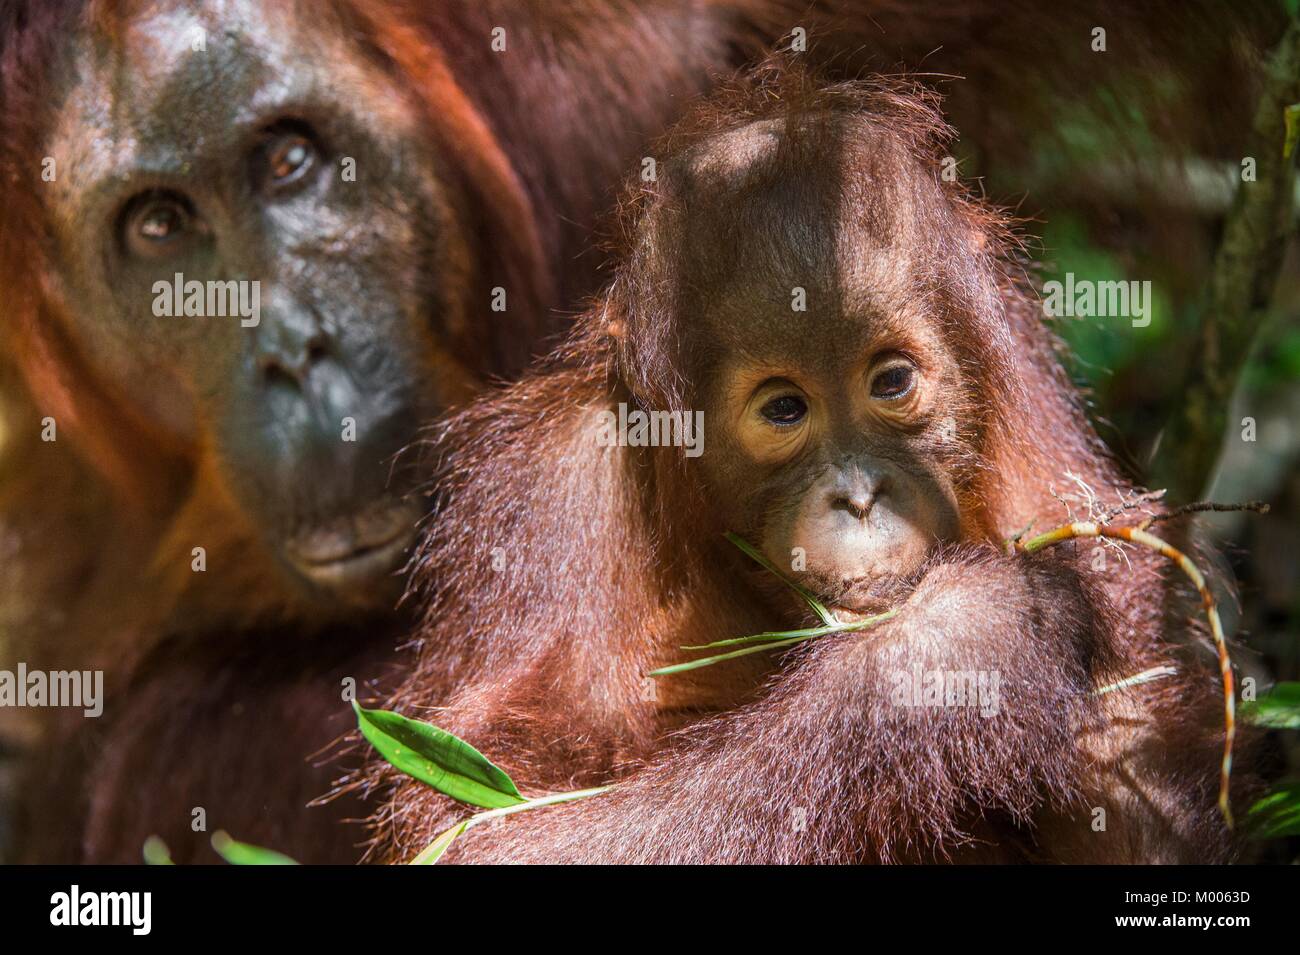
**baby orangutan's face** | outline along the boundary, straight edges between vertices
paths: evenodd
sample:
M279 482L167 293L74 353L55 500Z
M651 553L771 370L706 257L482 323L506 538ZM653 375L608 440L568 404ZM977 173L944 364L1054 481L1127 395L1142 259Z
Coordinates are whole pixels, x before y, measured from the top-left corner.
M935 241L934 232L953 220L934 178L886 144L845 147L847 169L777 179L758 171L771 129L750 127L731 135L732 159L708 165L739 186L714 193L726 209L696 216L684 203L686 281L682 285L682 320L708 439L701 463L711 500L729 527L760 548L770 560L849 618L885 606L938 544L961 537L958 472L971 456L964 444L963 409L979 399L944 336L943 256L961 255L965 243Z
M938 382L931 367L907 352L886 348L859 355L854 366L827 376L797 366L745 359L732 363L719 382L718 403L706 410L705 421L727 431L725 461L718 461L710 483L737 525L774 562L833 605L851 613L870 611L887 602L900 580L917 571L936 543L959 536L958 506L952 483L932 449L942 425L936 418Z

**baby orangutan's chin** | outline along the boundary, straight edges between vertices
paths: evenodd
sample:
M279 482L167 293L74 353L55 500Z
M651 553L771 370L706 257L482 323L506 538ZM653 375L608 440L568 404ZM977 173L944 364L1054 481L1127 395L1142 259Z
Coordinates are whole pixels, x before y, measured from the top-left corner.
M888 573L849 580L842 580L835 583L817 580L817 574L809 574L807 584L841 623L853 623L872 615L880 613L900 605L915 586L916 580L914 576Z

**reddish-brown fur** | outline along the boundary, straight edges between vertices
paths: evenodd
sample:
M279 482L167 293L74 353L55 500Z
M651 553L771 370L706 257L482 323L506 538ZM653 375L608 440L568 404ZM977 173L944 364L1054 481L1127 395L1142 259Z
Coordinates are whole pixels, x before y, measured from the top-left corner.
M109 716L90 728L79 719L29 735L35 770L18 823L29 860L135 860L144 834L162 832L180 861L204 857L206 837L189 831L189 809L200 805L237 835L312 860L352 858L353 833L334 822L359 810L342 800L329 810L303 810L305 796L326 791L335 769L303 769L303 758L334 738L349 718L337 695L343 675L365 681L383 671L397 623L387 617L362 624L325 619L270 586L250 528L209 473L194 474L193 450L162 441L108 382L95 380L70 339L50 284L49 236L39 176L42 144L58 112L49 80L81 23L92 20L114 37L132 3L40 0L6 5L0 15L0 337L0 408L8 431L0 462L0 589L6 657L48 669L103 666L108 670ZM1119 9L1105 14L1123 54L1098 61L1068 37L1085 35L1093 14L1036 16L1033 4L973 3L931 11L890 0L809 4L802 0L509 2L393 0L355 5L341 2L314 7L322 24L342 22L363 47L388 64L417 105L457 198L472 268L458 294L464 302L503 282L512 289L509 321L464 316L435 362L460 396L489 377L514 373L595 282L599 261L588 232L612 182L639 158L643 137L662 129L712 77L800 23L825 44L820 13L845 12L829 52L863 51L885 67L902 62L975 78L958 92L965 124L989 156L1022 152L1022 131L1054 126L1061 101L1040 91L1077 93L1078 62L1113 76L1145 68L1169 49L1185 58L1186 27L1164 38L1169 11L1152 9L1153 29ZM175 578L190 544L171 524L182 501L189 519L226 546L228 572L196 593ZM687 600L686 612L709 616L719 637L757 613L723 586L718 609ZM652 598L709 587L672 563L646 592ZM500 23L510 29L512 56L490 55L486 37ZM474 599L475 613L517 620L520 605L504 595L497 611ZM594 722L623 711L624 698L615 692L592 705ZM35 423L48 414L59 420L60 442L41 443ZM1033 123L989 111L1010 99L1029 108ZM1154 128L1179 129L1178 113L1154 106ZM1041 41L1053 29L1069 39L1047 55ZM576 682L581 671L566 660L554 680ZM632 751L642 752L649 731L631 725ZM536 720L541 703L529 697L520 710ZM616 576L605 583L616 594L633 581Z
M69 39L89 22L119 43L136 5L101 1L10 5L0 26L0 101L3 105L0 256L5 362L0 376L10 434L1 489L7 544L2 562L7 658L45 669L103 667L107 672L108 711L97 724L75 717L39 727L19 825L27 860L136 861L145 835L161 833L181 861L211 857L204 834L190 831L190 808L207 808L210 824L312 861L354 859L360 834L336 823L360 811L343 800L326 809L306 809L307 798L325 794L338 770L305 762L346 728L351 717L340 695L340 679L379 680L402 625L393 614L357 621L322 618L318 609L279 591L251 528L216 477L194 462L199 450L168 443L87 369L51 288L40 149L57 115L49 78L69 54ZM459 277L448 262L428 263L431 273L449 276L448 339L429 362L449 401L521 367L594 284L599 258L585 252L591 221L653 134L661 132L694 95L770 38L763 31L779 19L780 0L549 3L407 2L341 3L310 13L321 28L343 30L393 75L416 106L428 137L412 148L437 154L469 262ZM215 568L195 587L188 556L196 527L203 530ZM510 289L510 313L488 315L464 303L486 301L495 285ZM510 56L496 55L489 46L494 25L509 29ZM58 443L37 440L45 414L59 421ZM176 533L178 513L191 533Z
M1110 555L1107 572L1092 570L1093 545L1028 558L1003 556L1004 540L1033 520L1042 529L1065 520L1073 474L1110 507L1134 493L1088 424L1026 283L1022 260L1001 216L938 176L949 133L928 93L896 83L819 88L801 75L779 72L736 87L697 111L658 148L661 182L635 188L624 205L617 277L557 355L506 393L482 399L438 428L428 446L440 500L418 559L416 580L429 604L417 639L418 663L392 705L457 733L493 758L531 795L618 781L614 791L582 802L519 814L470 831L450 851L460 861L784 862L936 860L1215 861L1227 858L1231 839L1215 809L1219 700L1212 657L1193 651L1195 603L1151 554ZM936 552L898 617L878 629L660 680L648 695L646 671L684 657L677 647L804 623L722 539L704 486L677 449L597 447L592 430L596 412L624 401L647 410L699 408L682 342L681 280L708 267L676 258L690 216L728 213L679 203L682 157L706 152L719 134L765 118L813 126L827 170L795 162L753 187L767 196L808 176L840 175L845 187L922 196L925 235L943 254L935 291L944 338L969 375L968 399L952 398L968 453L961 482L966 540ZM1010 693L1007 711L994 721L943 708L909 716L890 705L888 674L913 665L954 670L998 670ZM466 809L379 766L368 782L393 787L374 821L380 858L408 860ZM1175 661L1178 677L1101 698L1092 692L1109 680ZM847 124L887 158L879 162L833 146ZM1093 807L1107 809L1107 831L1092 831ZM764 255L762 236L739 238Z

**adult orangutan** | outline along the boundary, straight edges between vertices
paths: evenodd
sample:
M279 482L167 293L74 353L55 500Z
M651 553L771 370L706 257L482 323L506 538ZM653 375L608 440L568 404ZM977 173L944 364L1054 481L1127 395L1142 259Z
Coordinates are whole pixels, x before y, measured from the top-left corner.
M0 657L38 669L106 669L108 698L100 721L36 711L0 710L0 752L15 734L33 757L18 819L25 860L135 860L145 835L158 831L182 862L207 850L195 816L307 861L353 859L356 835L336 821L361 811L346 801L306 811L338 770L303 763L347 725L340 682L376 680L403 625L391 611L416 514L409 475L391 461L426 419L476 392L487 380L514 375L597 283L599 259L587 242L592 220L612 186L698 91L776 38L851 72L856 52L975 78L956 95L984 160L1023 149L1037 132L1057 125L1059 100L1037 94L1077 90L1084 70L1101 85L1134 68L1149 72L1165 51L1181 57L1197 13L1179 4L1180 31L1166 31L1167 10L1107 2L1045 19L1034 3L983 0L924 14L891 0L234 0L20 0L0 4ZM1215 127L1186 123L1153 92L1149 129ZM1034 123L986 114L988 102L1033 106ZM1109 28L1114 55L1097 56L1087 42L1095 21ZM1220 61L1193 43L1197 62L1219 83Z
M191 831L196 816L309 861L356 858L359 836L336 823L357 808L305 809L339 771L304 761L347 727L341 680L375 680L402 629L392 612L419 508L391 459L430 417L523 366L568 307L593 288L597 259L583 252L591 219L624 172L691 97L753 50L784 5L750 0L496 4L472 2L40 2L0 8L0 151L0 305L3 315L6 456L2 462L5 657L38 669L106 669L109 699L101 722L58 716L31 729L38 774L18 822L27 859L138 860L144 836L159 831L182 862L206 851L207 833Z
M1047 528L1068 518L1059 495L1074 475L1110 508L1137 492L1113 464L1079 408L1000 216L942 176L949 132L924 90L886 83L823 86L780 72L734 89L694 113L658 150L658 181L634 187L622 210L623 242L613 283L553 359L502 394L481 399L437 430L430 446L441 501L417 559L428 602L415 668L393 705L457 733L537 795L616 781L602 796L509 816L468 831L447 857L478 862L1212 861L1227 858L1231 841L1216 808L1221 726L1216 666L1187 649L1196 602L1174 588L1145 552L1099 562L1090 544L1065 553L1007 556L1005 541L1032 521ZM646 672L686 658L680 647L808 625L806 605L722 539L733 530L845 620L893 607L899 614L871 630L821 637L788 652L753 655L649 683ZM393 790L375 822L380 857L407 861L466 809L384 766L375 771ZM663 446L668 430L609 439L606 427L640 413L703 414L689 450ZM921 700L912 689L937 674L976 678L993 698ZM1161 664L1177 666L1177 676L1123 692L1096 694L1107 683Z

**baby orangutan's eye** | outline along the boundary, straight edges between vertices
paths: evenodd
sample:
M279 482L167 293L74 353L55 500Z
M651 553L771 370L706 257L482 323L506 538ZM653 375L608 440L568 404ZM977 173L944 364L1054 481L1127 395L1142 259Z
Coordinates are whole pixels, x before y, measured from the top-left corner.
M916 370L910 363L898 362L886 367L876 374L871 383L870 392L873 398L881 400L894 400L904 397L912 391L916 377Z
M785 426L799 423L805 416L807 412L807 406L804 400L794 395L786 395L771 399L761 408L761 413L764 418L773 424Z

